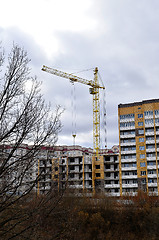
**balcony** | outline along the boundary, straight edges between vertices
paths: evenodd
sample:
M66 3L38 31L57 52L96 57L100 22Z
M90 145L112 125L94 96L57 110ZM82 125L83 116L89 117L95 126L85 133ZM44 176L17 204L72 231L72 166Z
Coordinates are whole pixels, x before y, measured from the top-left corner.
M147 115L143 117L146 119L152 119L153 121L153 113L152 115Z
M123 139L131 138L135 138L135 132L134 134L120 135L120 138Z
M137 170L137 167L130 166L132 167L122 167L122 171L124 172L125 171L133 171Z
M149 170L156 170L156 164L151 166L148 165L147 168Z
M121 146L135 146L136 144L136 142L128 142L124 143L120 143Z
M148 132L145 131L145 136L154 136L154 131Z
M105 183L104 188L112 188L110 189L115 188L120 188L120 184L106 184Z
M119 171L119 168L115 168L115 170L112 166L112 168L107 169L109 168L104 168L104 172L110 172Z
M156 157L154 156L150 156L152 157L147 157L147 161L156 161Z
M120 127L120 130L135 130L135 126L129 126L127 127Z
M154 174L148 174L147 177L150 178L157 178L157 174L156 173Z
M136 150L128 150L124 151L121 151L121 155L130 154L136 154Z
M155 147L153 148L146 149L146 153L155 152Z
M146 140L146 144L155 144L155 141L153 140ZM158 141L159 143L159 140ZM156 140L156 142L157 142L157 141Z
M122 188L138 188L138 184L137 183L133 184L134 183L131 183L127 184L122 184Z
M137 179L137 175L122 175L122 179Z
M157 182L155 183L148 183L148 187L157 187Z
M121 163L131 163L136 162L136 158L130 158L126 159L121 159Z

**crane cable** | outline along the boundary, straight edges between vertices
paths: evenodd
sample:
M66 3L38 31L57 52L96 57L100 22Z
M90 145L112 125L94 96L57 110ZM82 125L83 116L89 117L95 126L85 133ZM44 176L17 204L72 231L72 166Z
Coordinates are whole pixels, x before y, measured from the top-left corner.
M103 108L101 114L102 123L104 132L104 148L108 149L107 148L107 120L106 105L106 91L107 90L103 89L103 95L101 99L102 103L101 101L101 105L104 105L102 106ZM98 73L99 77L102 84L104 87L104 84L100 75L98 71ZM101 141L102 143L102 140Z
M75 86L74 82L71 82L72 85L71 90L71 100L72 116L72 128L73 144L75 148L76 129L76 97Z
M104 115L103 113L104 117L104 132L105 140L104 138L105 148L107 148L107 121L105 120L107 120L106 105L106 92L104 89L104 93L103 100L104 100L103 105L103 109Z

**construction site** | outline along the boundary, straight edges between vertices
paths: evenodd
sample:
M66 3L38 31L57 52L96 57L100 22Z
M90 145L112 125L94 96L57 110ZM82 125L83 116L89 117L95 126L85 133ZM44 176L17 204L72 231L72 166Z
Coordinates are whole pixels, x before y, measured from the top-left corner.
M107 142L106 129L105 130L105 148L101 150L100 143L100 90L105 91L105 88L103 82L99 83L98 74L98 68L94 68L94 80L87 80L58 70L43 66L42 70L51 74L68 79L73 83L78 82L90 86L90 93L93 97L93 149L89 149L75 145L76 130L72 130L72 136L74 140L74 144L71 146L61 146L57 147L55 152L58 156L58 158L52 160L52 177L56 184L59 190L60 189L67 185L71 189L79 193L85 191L90 194L100 192L112 196L121 196L127 194L134 196L141 190L151 195L153 194L158 195L159 193L158 168L158 158L159 154L158 141L158 125L159 121L158 117L159 107L159 99L155 99L145 100L141 102L137 102L126 104L118 104L118 111L119 146L114 146L110 149L107 149ZM39 183L39 192L45 192L45 183ZM45 161L42 160L40 166L41 170L45 165ZM106 109L104 112L104 121L106 121ZM103 126L106 128L106 124Z
M105 140L105 148L101 150L100 143L100 129L101 125L100 121L101 117L100 110L100 90L105 91L105 87L102 81L99 83L98 68L94 68L94 76L93 80L89 80L45 66L43 66L42 70L48 73L64 78L69 79L73 85L76 82L89 86L89 92L93 98L92 104L93 108L93 149L83 147L75 145L76 133L76 129L72 129L73 146L60 146L55 147L55 154L57 159L53 158L52 163L52 169L53 173L52 176L55 183L59 189L63 189L67 186L71 190L75 191L79 193L87 192L87 194L91 194L97 192L105 192L112 196L119 196L120 192L119 179L119 168L118 155L119 151L118 146L115 146L111 149L107 149L107 142L106 129L104 138ZM43 179L39 184L39 188L38 193L43 193L48 187L49 189L49 184L45 184ZM47 172L43 169L48 166L47 165L44 158L42 161L40 158L39 170L40 168L40 173ZM105 122L104 127L106 128L106 108L104 105L104 120ZM48 168L51 166L49 164Z

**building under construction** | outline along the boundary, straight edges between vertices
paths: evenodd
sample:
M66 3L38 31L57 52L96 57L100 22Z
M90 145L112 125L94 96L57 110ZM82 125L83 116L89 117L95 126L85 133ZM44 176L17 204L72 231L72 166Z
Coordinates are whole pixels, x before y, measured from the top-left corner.
M14 193L19 195L35 183L33 190L37 194L44 194L51 190L51 189L59 191L67 189L69 191L77 194L86 193L91 196L94 193L102 192L112 196L120 196L119 175L118 146L115 146L111 149L102 151L98 159L94 156L93 149L79 146L43 146L38 151L37 155L32 160L31 158L28 166L28 160L23 166L26 170L25 175L22 180L23 180L21 185L19 185L19 174L21 174L20 169L14 168L12 172L8 172L5 177L0 179L0 186L5 187L5 184L10 185L9 183L14 183L13 189L17 191ZM25 158L26 155L32 150L32 146L25 144L18 147L9 162L11 166ZM14 145L2 145L0 148L0 155L4 162L12 152L14 148ZM10 188L5 191L11 195L14 191Z
M100 155L99 159L96 159L93 153L93 149L89 148L85 148L80 146L57 146L52 149L44 146L39 155L39 167L38 171L41 177L39 181L38 186L37 192L43 194L51 188L52 184L59 190L67 188L71 191L78 193L84 193L91 194L95 192L102 192L112 196L119 196L120 194L119 177L118 146L115 146L111 149L107 150L103 150Z

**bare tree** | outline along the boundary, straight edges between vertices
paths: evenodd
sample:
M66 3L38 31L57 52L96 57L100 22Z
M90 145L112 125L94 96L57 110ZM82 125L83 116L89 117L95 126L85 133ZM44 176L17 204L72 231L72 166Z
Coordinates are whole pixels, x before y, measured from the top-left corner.
M30 228L30 225L24 228L20 227L18 231L16 232L15 228L25 220L29 220L29 215L21 211L19 207L23 200L35 187L38 181L39 175L35 174L32 181L27 182L27 175L30 169L35 170L36 166L37 157L42 145L52 146L56 143L58 133L61 129L60 114L61 116L61 108L57 107L56 111L52 114L50 106L45 103L40 92L40 87L41 83L34 77L30 77L29 61L26 51L17 45L14 45L8 57L8 62L2 48L0 50L0 102L0 227L0 239L13 239L28 228ZM8 238L5 237L7 233L10 233ZM46 201L46 199L39 203L39 205ZM36 211L32 210L32 214ZM30 87L27 87L28 82ZM28 143L30 147L28 149Z

